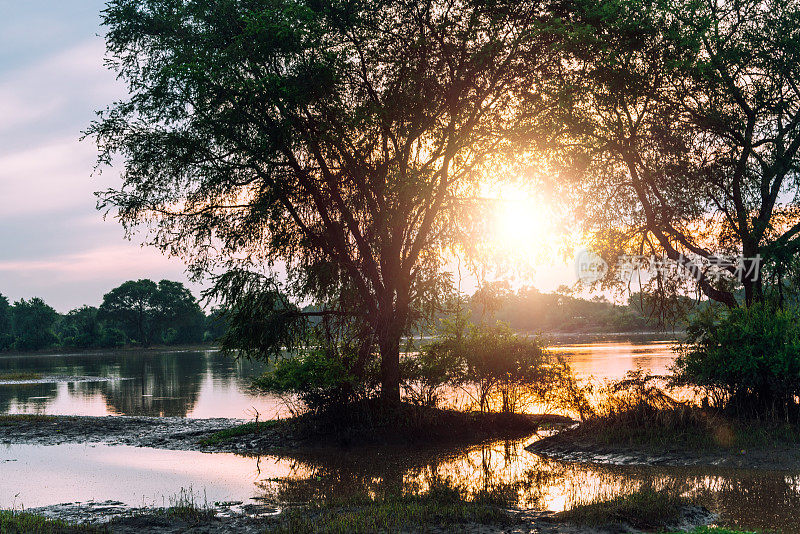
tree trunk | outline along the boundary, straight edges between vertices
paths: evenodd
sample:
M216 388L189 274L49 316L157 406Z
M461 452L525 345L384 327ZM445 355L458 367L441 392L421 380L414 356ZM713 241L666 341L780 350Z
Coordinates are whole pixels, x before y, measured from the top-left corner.
M400 373L399 362L400 336L390 335L386 340L382 340L380 344L381 362L381 402L384 409L388 412L393 412L398 410L401 402L400 391Z
M401 402L400 391L400 368L399 359L401 338L405 328L408 314L407 307L398 303L387 312L378 333L378 342L381 359L381 401L384 409L388 412L396 411L399 407Z

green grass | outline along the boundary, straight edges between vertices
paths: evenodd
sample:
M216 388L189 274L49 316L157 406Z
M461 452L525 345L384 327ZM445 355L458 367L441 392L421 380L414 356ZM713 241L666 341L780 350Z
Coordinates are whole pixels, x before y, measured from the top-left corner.
M94 526L70 524L61 520L53 520L37 515L24 512L5 510L0 510L0 533L7 534L52 534L93 533L104 532L108 531Z
M182 488L180 492L169 500L171 506L156 510L169 517L173 517L181 519L188 522L201 522L209 520L215 517L216 513L215 509L209 506L205 499L203 504L200 504L196 498L194 491L190 488Z
M269 420L256 423L252 422L247 423L219 431L214 433L198 442L201 445L206 446L217 445L231 440L235 438L247 435L255 435L264 431L279 423L275 420Z
M649 487L644 487L635 492L618 496L605 500L597 500L579 505L569 510L556 514L555 519L583 526L598 527L612 525L628 525L640 529L658 529L677 523L681 520L683 508L692 503L669 489L661 490L656 490Z
M39 379L43 376L41 374L33 372L26 372L17 371L13 372L0 372L0 381L15 381L34 380Z
M8 415L0 415L0 426L11 426L20 423L47 423L57 421L57 417L53 416L33 414L12 414Z
M268 533L278 534L298 532L321 534L334 534L388 532L395 532L432 526L443 527L473 523L508 526L514 523L514 517L502 507L490 499L465 500L462 493L451 488L435 489L420 495L396 496L373 500L365 499L348 502L317 504L287 509L266 528Z

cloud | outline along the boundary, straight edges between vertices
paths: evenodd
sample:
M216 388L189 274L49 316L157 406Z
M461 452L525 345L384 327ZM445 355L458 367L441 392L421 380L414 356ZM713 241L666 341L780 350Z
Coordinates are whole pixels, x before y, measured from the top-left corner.
M165 257L154 249L122 244L123 245L101 247L89 250L42 259L10 260L0 261L0 272L22 272L45 276L67 282L96 279L100 277L122 278L126 279L142 275L143 272L170 270L183 266L179 261Z
M103 0L65 0L55 3L44 0L17 2L0 0L0 9L6 17L0 18L0 292L14 299L39 296L62 312L84 303L98 304L104 293L127 279L148 278L187 281L181 261L165 258L159 252L124 240L122 230L115 221L104 221L95 208L94 192L119 184L119 175L111 170L92 178L97 149L91 140L80 142L79 137L95 116L95 111L127 96L126 88L104 65L105 48L99 23Z
M107 70L103 63L105 49L101 38L96 38L60 51L33 64L0 74L0 116L4 118L0 124L0 135L5 141L1 150L8 152L40 143L55 136L69 135L76 143L81 132L93 118L95 110L125 95L125 86L116 80L114 73Z
M85 211L92 210L95 203L93 192L100 184L90 179L95 159L95 149L92 145L71 140L63 140L0 156L0 220L23 213L28 214L57 210L63 211L67 208L78 208Z
M167 258L152 248L140 247L132 243L125 242L115 245L106 245L87 250L42 258L0 260L0 291L13 300L41 296L59 311L64 312L83 303L98 305L104 293L126 280L148 278L156 280L167 279L186 281L183 262L175 258ZM195 294L199 296L200 285L188 284Z

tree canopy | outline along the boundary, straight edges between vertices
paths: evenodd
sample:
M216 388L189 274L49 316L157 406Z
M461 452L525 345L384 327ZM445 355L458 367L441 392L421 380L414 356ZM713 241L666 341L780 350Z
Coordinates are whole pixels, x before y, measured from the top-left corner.
M382 369L382 394L387 405L399 403L399 341L415 321L428 312L450 280L442 271L443 251L459 243L465 200L483 179L509 169L507 159L522 117L510 111L532 87L534 72L548 60L531 31L541 12L534 2L403 1L201 0L179 4L168 0L112 0L104 12L109 64L128 85L131 97L103 111L87 133L98 140L101 163L111 163L117 155L124 161L123 187L101 193L100 207L113 211L131 232L144 223L151 231L152 243L168 253L184 256L197 274L219 268L243 275L239 282L225 277L218 293L232 310L247 308L229 288L253 279L245 271L273 274L275 264L286 270L288 283L265 281L293 298L322 304L312 315L345 324L350 336L359 340L352 368L357 374L378 347ZM269 352L281 339L241 338L238 346ZM279 308L284 320L301 321L305 313Z
M41 298L35 297L29 300L21 299L13 304L13 323L16 340L15 347L19 350L38 350L46 348L52 345L56 339L52 329L59 316L55 309L46 304Z
M128 337L146 346L156 343L166 343L199 341L202 336L205 316L193 295L182 283L164 280L157 284L151 280L144 279L125 282L105 295L99 310L99 317L122 329ZM193 337L188 331L192 329L197 332Z
M550 114L553 136L539 141L558 171L556 181L574 202L576 217L595 238L594 246L612 261L618 254L662 255L685 266L705 296L731 307L737 306L736 287L743 287L745 305L763 299L763 267L779 274L800 246L800 184L797 165L800 161L800 32L800 3L790 0L707 0L699 1L604 0L600 2L575 2L566 7L560 36L562 69L550 80L560 105ZM681 281L662 275L651 281L666 293L681 288ZM719 261L720 255L748 257L741 265ZM699 268L693 267L693 257L703 261ZM743 269L752 275L736 279Z

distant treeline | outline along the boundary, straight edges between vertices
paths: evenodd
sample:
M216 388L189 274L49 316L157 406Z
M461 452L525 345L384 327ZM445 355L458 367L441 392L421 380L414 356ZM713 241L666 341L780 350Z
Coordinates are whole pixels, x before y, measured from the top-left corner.
M553 293L543 293L534 288L524 287L516 291L510 290L507 285L501 283L487 285L472 296L468 301L475 321L489 320L506 322L516 332L631 332L678 328L683 327L679 319L696 305L691 298L680 297L668 303L661 302L651 295L638 293L630 294L627 304L621 305L610 302L604 297L596 297L588 300L570 295L568 288L564 287Z
M62 315L39 298L22 299L12 304L0 293L0 351L36 351L57 348L84 349L135 346L190 344L214 340L220 335L220 324L214 312L207 316L195 297L182 283L165 280L156 283L150 279L126 282L106 294L100 307L82 306Z

